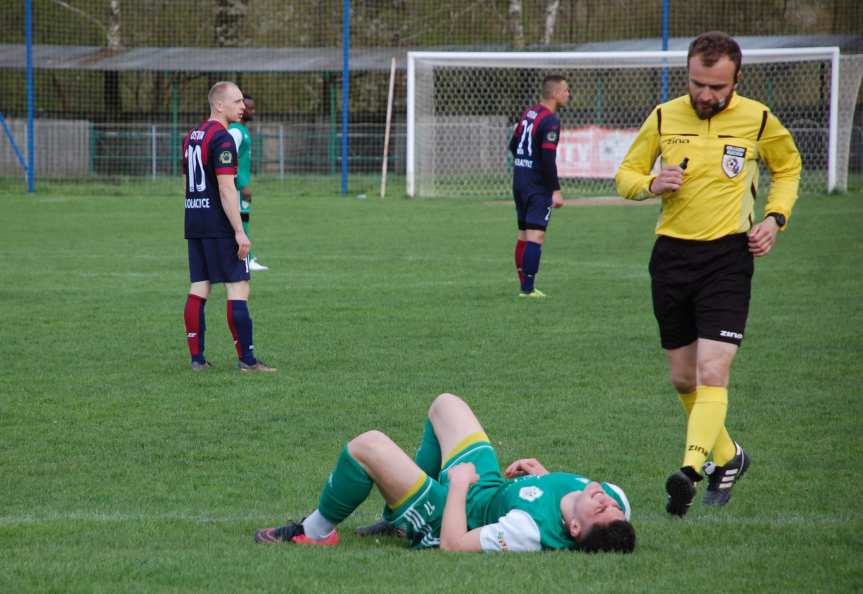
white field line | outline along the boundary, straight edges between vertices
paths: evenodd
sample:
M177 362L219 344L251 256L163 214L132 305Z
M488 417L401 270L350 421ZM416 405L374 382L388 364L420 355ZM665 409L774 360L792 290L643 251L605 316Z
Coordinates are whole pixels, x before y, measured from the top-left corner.
M58 522L105 523L146 522L160 522L179 521L200 524L232 524L250 522L277 523L284 520L286 515L283 511L271 515L257 514L222 516L204 513L182 513L108 512L70 511L0 516L0 526L9 526L43 524L49 524ZM300 518L304 514L300 513L294 516Z
M279 512L268 515L260 513L223 516L201 513L92 512L88 511L70 511L38 514L29 514L0 516L0 526L10 526L44 524L49 524L58 522L105 523L182 521L197 524L235 524L249 522L276 524L286 517L302 518L303 512L294 514ZM739 526L795 526L818 525L828 526L852 523L861 521L860 515L804 515L782 516L776 515L746 518L732 515L715 515L707 513L701 514L696 512L687 515L687 521L695 523L729 524ZM646 523L668 522L667 514L653 512L639 515L636 510L633 514L634 524Z

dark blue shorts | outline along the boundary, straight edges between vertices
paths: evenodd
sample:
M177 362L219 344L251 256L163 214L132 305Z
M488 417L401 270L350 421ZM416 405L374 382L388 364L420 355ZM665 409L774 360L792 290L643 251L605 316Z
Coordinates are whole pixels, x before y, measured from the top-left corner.
M549 223L552 207L552 199L551 194L536 193L530 194L525 194L514 190L513 194L516 208L518 228L520 230L528 230L528 229L545 231Z
M188 255L190 278L191 282L208 281L212 283L239 282L250 279L248 259L240 260L237 256L238 246L234 238L200 238L196 239L188 239Z

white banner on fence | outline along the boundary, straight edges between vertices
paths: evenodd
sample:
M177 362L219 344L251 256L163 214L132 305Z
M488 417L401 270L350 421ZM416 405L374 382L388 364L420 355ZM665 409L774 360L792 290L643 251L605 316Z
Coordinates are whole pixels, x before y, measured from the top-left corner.
M595 126L589 126L580 128L562 130L558 144L557 157L558 176L562 178L613 178L617 169L638 132L638 129L618 129Z

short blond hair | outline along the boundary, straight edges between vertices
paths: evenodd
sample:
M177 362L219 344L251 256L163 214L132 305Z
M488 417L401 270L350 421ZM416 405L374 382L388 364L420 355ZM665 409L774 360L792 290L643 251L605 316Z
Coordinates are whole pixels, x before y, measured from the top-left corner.
M228 81L219 81L212 86L208 94L208 101L211 109L215 108L216 101L223 100L228 90L233 87L238 88L235 83Z

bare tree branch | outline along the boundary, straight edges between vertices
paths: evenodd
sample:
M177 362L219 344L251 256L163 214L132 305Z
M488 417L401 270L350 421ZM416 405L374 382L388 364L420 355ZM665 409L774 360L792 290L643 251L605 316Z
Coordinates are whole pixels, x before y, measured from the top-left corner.
M111 0L109 7L109 25L106 32L107 38L107 45L110 50L118 50L122 48L121 25L120 4L119 0Z
M219 47L239 47L241 38L241 29L242 19L247 15L249 8L247 0L217 0L215 6L215 32L216 42Z
M549 45L551 42L553 37L560 6L560 0L546 0L545 13L545 22L543 40L543 45Z
M71 5L63 0L51 0L56 4L81 16L99 26L102 31L108 34L108 29L105 24L101 21L80 9Z
M522 0L509 0L509 5L508 12L510 28L512 33L512 44L514 49L521 50L525 48L525 41L523 24L522 19Z

